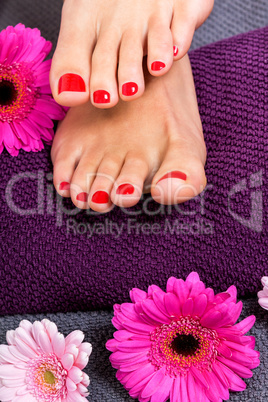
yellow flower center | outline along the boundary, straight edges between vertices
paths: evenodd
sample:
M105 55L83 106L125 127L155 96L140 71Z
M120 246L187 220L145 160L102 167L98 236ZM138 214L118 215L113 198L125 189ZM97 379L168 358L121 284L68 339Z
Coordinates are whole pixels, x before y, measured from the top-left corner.
M44 379L47 384L51 384L51 385L55 383L55 378L52 372L50 371L45 371L44 374Z

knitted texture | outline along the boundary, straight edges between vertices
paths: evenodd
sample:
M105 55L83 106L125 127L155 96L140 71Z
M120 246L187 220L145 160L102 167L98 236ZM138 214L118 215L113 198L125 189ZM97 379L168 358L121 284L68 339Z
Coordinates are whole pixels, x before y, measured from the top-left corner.
M1 233L0 276L1 289L0 314L11 314L27 312L84 310L110 307L113 303L128 300L129 289L135 286L144 288L153 283L164 286L169 276L184 277L194 269L208 285L219 291L233 284L237 286L240 297L250 296L259 290L261 277L268 273L267 268L267 187L265 181L268 153L267 128L267 98L265 92L267 85L267 50L268 27L193 51L191 56L200 110L208 152L206 170L208 181L207 189L199 196L179 207L163 207L159 212L159 205L151 201L147 195L136 207L130 209L132 216L117 207L107 215L96 215L74 209L70 200L63 200L54 193L52 182L52 166L48 147L40 153L23 153L12 159L5 151L1 156L0 191L2 202L0 206ZM67 208L72 209L72 214L60 211L61 202ZM153 232L153 226L158 225L157 233ZM151 213L141 210L147 206ZM117 228L122 229L119 237Z
M106 350L105 345L106 341L111 338L115 329L111 323L112 313L108 311L100 311L96 312L61 313L55 314L21 315L2 317L0 319L0 343L6 343L5 334L7 330L16 328L22 319L27 319L32 322L36 320L41 320L45 317L55 322L62 333L66 335L72 331L78 329L82 330L85 334L85 341L92 343L93 349L88 365L84 370L89 376L91 380L89 388L90 393L88 400L92 402L129 402L134 401L115 377L116 370L112 368L109 359L110 352ZM254 327L250 330L249 334L256 337L256 350L260 350L260 366L253 370L253 377L245 380L247 387L245 391L235 393L231 392L229 401L234 402L265 402L268 398L267 384L268 380L268 351L267 347L268 337L268 331L267 312L259 306L256 299L250 299L243 302L243 309L241 315L241 319L252 314L256 315L257 319Z

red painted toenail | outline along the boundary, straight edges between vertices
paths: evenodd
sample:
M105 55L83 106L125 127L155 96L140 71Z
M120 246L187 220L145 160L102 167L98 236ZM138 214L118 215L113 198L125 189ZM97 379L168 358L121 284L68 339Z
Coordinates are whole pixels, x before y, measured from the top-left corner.
M109 92L108 92L104 90L98 90L93 93L93 99L94 103L109 103L110 101L110 96Z
M86 92L86 88L85 83L83 79L80 75L74 74L64 74L60 79L58 85L58 92L59 94L65 91L72 92Z
M88 198L88 194L86 192L82 192L78 194L76 198L78 201L87 202Z
M174 57L176 57L178 53L178 48L175 44L173 47L173 51Z
M94 193L92 197L92 202L101 204L108 203L109 199L109 196L107 192L103 191L98 191Z
M59 186L59 190L69 190L70 188L70 183L66 182L61 182Z
M126 183L127 184L123 184L118 187L116 191L116 194L125 195L129 195L133 194L134 190L135 190L133 185Z
M152 63L151 68L153 71L157 71L161 70L166 67L165 63L164 63L160 61L156 61Z
M170 172L163 176L156 184L157 184L161 181L165 179L174 178L180 179L185 181L187 178L186 174L182 172L178 171L172 171L174 172Z
M131 96L137 93L138 89L138 85L134 82L128 82L122 85L122 94L126 96Z

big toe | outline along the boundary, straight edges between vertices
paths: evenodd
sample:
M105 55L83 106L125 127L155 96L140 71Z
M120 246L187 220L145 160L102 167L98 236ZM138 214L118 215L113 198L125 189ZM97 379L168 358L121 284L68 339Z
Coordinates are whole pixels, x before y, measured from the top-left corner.
M152 182L151 192L152 196L156 202L167 205L182 203L196 196L202 192L206 185L206 178L204 168L206 151L205 150L205 145L202 141L193 148L191 147L189 143L186 144L179 141L170 145L165 157L159 169L155 175Z

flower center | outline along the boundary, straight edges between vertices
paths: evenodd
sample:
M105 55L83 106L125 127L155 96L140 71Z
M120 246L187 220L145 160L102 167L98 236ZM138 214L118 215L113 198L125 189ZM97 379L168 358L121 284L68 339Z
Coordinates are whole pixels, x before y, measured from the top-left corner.
M198 319L190 317L182 317L177 321L172 321L169 325L165 324L156 328L151 334L151 348L148 354L149 361L158 369L164 366L166 367L166 372L172 377L179 375L186 375L192 365L201 370L210 370L213 362L214 362L217 354L217 347L219 343L219 339L216 331L202 327Z
M13 83L7 80L5 80L3 79L0 83L0 106L8 106L12 104L16 100L18 93Z
M28 388L38 401L43 402L52 402L60 400L66 398L67 394L66 381L67 377L67 373L58 359L54 353L47 354L42 354L38 357L29 361L28 364L28 369L26 375L26 380Z
M10 65L6 65L0 64L0 121L6 122L10 123L15 120L23 120L31 111L35 105L38 94L38 89L35 85L35 78L32 71L26 63L14 63Z
M51 385L55 383L55 378L52 372L50 371L45 371L44 375L44 379L46 383L51 384Z
M199 340L194 337L193 335L189 334L190 335L180 334L178 333L171 343L170 346L173 351L180 355L186 356L191 355L191 356L195 354L199 347Z

